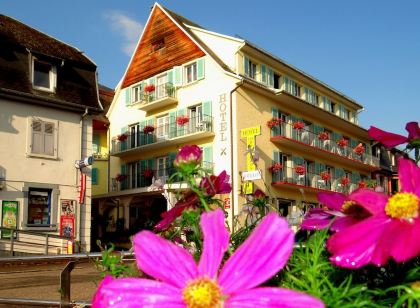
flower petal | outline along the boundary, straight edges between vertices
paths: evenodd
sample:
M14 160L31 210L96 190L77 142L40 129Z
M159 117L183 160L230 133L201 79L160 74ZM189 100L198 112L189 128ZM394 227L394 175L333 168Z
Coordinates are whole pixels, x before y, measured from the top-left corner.
M340 211L344 203L347 199L347 196L341 193L333 192L323 193L325 192L319 192L317 195L318 200L321 204L325 205L330 209L338 211Z
M325 307L322 301L317 298L311 296L297 291L282 288L266 287L261 288L257 288L236 293L229 298L224 303L224 307L228 308L232 307L245 308L251 307L260 308L274 308L276 307L289 308L308 307L314 308L321 307Z
M306 230L318 230L326 228L330 225L331 221L332 221L333 215L324 211L323 209L316 208L314 209L310 209L308 213L305 216L303 221L301 225L301 229Z
M189 280L196 278L198 274L197 266L192 256L184 249L167 240L164 239L151 232L146 230L138 233L134 238L134 249L138 267L148 275L179 288L183 288Z
M420 241L418 237L420 233L420 218L417 218L410 222L406 220L393 219L391 223L387 227L384 233L384 237L387 240L391 256L398 262L404 262L410 259L419 255L420 251Z
M350 216L347 216L343 217L337 217L333 222L330 229L331 229L331 231L337 232L345 229L359 222L360 222L360 220Z
M411 192L415 194L420 197L420 169L413 161L408 159L400 158L398 161L398 171L401 187L402 192Z
M211 212L202 213L200 223L204 238L203 245L203 249L198 268L200 275L206 275L213 279L215 279L221 262L229 244L229 233L225 225L225 217L223 212L220 208Z
M383 234L386 227L392 220L384 214L374 215L350 227L340 231L331 236L327 242L328 249L332 254L330 261L339 266L347 268L359 268L370 263L377 265L384 265L389 257L387 242L383 239Z
M410 122L406 124L406 130L409 132L408 139L412 140L416 139L420 139L420 128L418 122Z
M404 136L384 131L373 126L371 126L368 131L369 136L373 139L378 141L383 144L386 148L391 148L396 146L397 145L408 142L408 138Z
M278 272L286 263L293 249L294 237L294 233L289 228L285 219L281 218L275 213L269 213L262 220L247 239L234 253L227 261L221 271L218 280L224 294L230 294L240 290L252 288L264 282Z
M121 279L115 279L103 284L101 284L95 295L92 305L93 308L114 307L185 307L185 303L182 299L182 295L181 290L167 284L157 281L147 279L131 278L123 278Z
M384 209L386 204L388 200L388 196L382 193L375 192L371 190L365 189L359 189L351 193L348 197L350 200L355 201L370 213L374 215L380 213L384 213Z

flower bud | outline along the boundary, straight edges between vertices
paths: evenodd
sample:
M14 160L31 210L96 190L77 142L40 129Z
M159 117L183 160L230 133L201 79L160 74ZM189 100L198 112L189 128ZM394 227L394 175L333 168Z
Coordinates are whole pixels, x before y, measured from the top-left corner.
M186 174L190 174L201 164L202 156L202 150L196 145L186 145L181 148L174 161L174 166L178 168L182 173Z

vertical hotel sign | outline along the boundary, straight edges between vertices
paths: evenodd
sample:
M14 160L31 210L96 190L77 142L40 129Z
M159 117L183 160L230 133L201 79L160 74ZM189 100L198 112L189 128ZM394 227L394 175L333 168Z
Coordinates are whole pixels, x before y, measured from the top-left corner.
M246 145L247 149L246 160L247 171L254 171L257 169L253 160L252 159L252 153L255 153L255 137L261 135L261 126L252 126L254 127L250 127L241 129L241 138L245 138L246 140ZM252 194L254 190L253 184L251 181L247 181L243 183L242 189L243 193L248 194Z

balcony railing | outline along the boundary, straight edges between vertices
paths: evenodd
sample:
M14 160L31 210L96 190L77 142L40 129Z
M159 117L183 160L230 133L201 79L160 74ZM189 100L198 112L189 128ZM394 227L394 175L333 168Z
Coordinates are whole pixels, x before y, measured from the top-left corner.
M360 180L356 182L351 176L348 178L344 176L338 177L334 177L333 174L330 174L329 178L323 178L321 173L317 173L306 171L301 174L297 173L295 168L289 167L284 167L280 170L272 173L272 184L275 185L288 185L288 184L300 186L313 188L321 190L326 190L344 193L349 193L353 191L359 187Z
M176 90L172 83L166 83L159 85L155 86L152 90L145 91L138 94L139 96L136 101L131 104L133 106L138 106L138 108L144 111L148 111L154 109L160 108L177 102L176 94Z
M117 178L111 178L112 187L112 191L120 191L139 188L151 187L153 183L157 189L166 184L167 184L172 175L177 171L175 167L169 167L171 168L149 170L134 174L122 175L117 181ZM207 172L212 173L214 165L212 162L208 162L202 161L202 168ZM175 182L179 182L181 179L176 178L172 180Z
M289 123L282 122L279 127L274 127L272 130L272 140L275 141L279 137L284 137L296 142L302 143L329 152L336 154L343 157L357 161L361 163L377 167L379 167L379 159L371 154L365 153L357 153L354 148L348 146L340 146L338 142L340 140L332 138L334 137L330 133L328 139L322 140L319 134L316 134L306 128L300 129L296 129Z
M123 138L119 137L113 138L112 143L111 154L116 154L148 145L163 141L169 141L180 138L196 135L202 133L212 132L213 121L211 116L204 115L201 117L193 117L189 118L188 122L183 125L178 125L175 118L171 118L168 124L161 125L153 128L155 129L151 132L147 133L141 130L133 134L129 133L124 134Z

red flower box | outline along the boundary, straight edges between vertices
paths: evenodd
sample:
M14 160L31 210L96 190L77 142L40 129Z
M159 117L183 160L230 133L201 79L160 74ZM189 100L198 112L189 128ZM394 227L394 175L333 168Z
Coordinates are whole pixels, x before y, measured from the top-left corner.
M320 132L318 136L318 139L323 141L331 139L330 138L330 136L328 132L324 131L322 132Z
M121 182L126 179L127 176L122 174L117 174L116 178L115 178L117 182Z
M293 123L293 128L298 130L302 130L305 126L305 123L301 121L296 121L298 122Z
M348 185L350 182L349 178L348 178L344 176L342 177L341 178L341 184L344 186Z
M154 126L148 125L146 125L143 129L144 134L148 134L153 132L155 130Z
M126 134L121 134L117 136L117 140L121 142L125 141L126 139L127 141L128 135Z
M294 169L297 174L302 175L306 173L305 167L300 165L297 166L296 165Z
M349 141L347 139L343 138L337 141L337 145L341 147L345 147L348 146Z
M280 163L274 163L273 165L268 168L268 170L272 173L274 173L280 171L283 167L284 166Z
M144 170L142 174L144 177L149 178L153 177L154 173L152 169L148 169L148 168Z
M187 116L178 116L176 119L176 123L180 126L182 126L188 123L189 121L189 117Z
M322 180L327 181L329 181L331 179L331 175L328 171L324 171L320 173L320 175L322 179Z
M282 120L280 118L274 117L267 122L267 126L271 129L274 127L279 126L282 122Z
M146 93L150 93L155 91L155 85L151 84L150 85L146 85L144 89L144 90Z
M357 145L353 150L353 152L357 154L357 155L361 155L365 153L365 148L361 143Z

